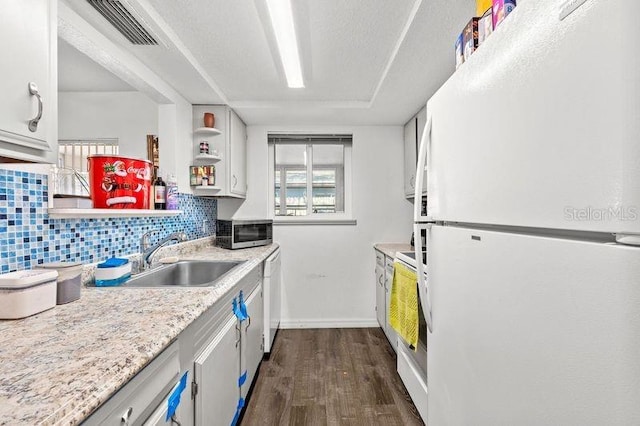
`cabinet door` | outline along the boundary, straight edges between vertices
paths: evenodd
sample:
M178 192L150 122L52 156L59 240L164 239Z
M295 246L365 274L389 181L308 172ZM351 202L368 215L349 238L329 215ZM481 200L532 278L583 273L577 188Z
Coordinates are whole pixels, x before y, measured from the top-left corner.
M239 362L240 342L240 333L237 327L238 323L237 318L231 314L220 331L205 348L195 361L194 370L195 381L197 385L197 391L195 401L195 425L227 426L231 424L235 415L240 395L238 381L240 370Z
M413 197L414 195L416 176L417 154L416 145L416 121L414 117L405 124L404 129L404 191L406 197Z
M391 292L393 281L393 267L394 259L390 257L386 257L385 266L384 291L384 295L387 309L385 311L385 325L384 329L388 339L393 348L393 349L397 351L397 333L392 327L390 323L389 308L390 304Z
M416 133L416 152L419 152L420 145L423 132L426 125L427 119L427 111L426 106L416 115L416 128L417 126ZM423 189L422 193L424 196L427 192L427 174L426 169L423 172Z
M56 110L55 99L52 95L51 83L53 70L51 65L57 63L52 56L51 38L52 28L51 15L55 2L44 0L10 0L2 3L0 17L0 56L5 64L2 68L2 77L0 81L0 140L15 145L49 151L51 149L47 137L47 125L56 118L52 115ZM42 116L36 128L30 128L29 121L39 116L39 105L43 106ZM35 94L30 94L29 83L34 84L41 97L42 103Z
M385 277L385 272L384 267L377 264L375 269L376 289L376 314L377 320L383 330L385 330L386 326L386 322L385 318L387 309L386 302L385 289L385 285L384 281Z
M255 289L249 296L246 302L247 311L250 318L242 323L242 349L241 353L242 363L242 375L246 371L246 380L244 384L241 388L241 394L243 398L247 395L248 390L254 378L263 357L264 351L263 339L264 319L264 306L262 289L262 285L258 285Z
M246 163L246 150L247 138L246 127L244 123L234 111L230 110L229 140L231 157L230 161L229 182L229 192L235 195L242 196L246 196L246 174L247 170Z

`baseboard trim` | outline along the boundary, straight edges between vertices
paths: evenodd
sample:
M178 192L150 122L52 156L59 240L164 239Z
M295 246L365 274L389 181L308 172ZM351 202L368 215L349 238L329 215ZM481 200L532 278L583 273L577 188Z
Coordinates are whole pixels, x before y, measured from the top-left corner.
M281 320L280 325L280 329L314 328L365 328L380 327L376 319L340 319L324 320L308 319L306 320Z

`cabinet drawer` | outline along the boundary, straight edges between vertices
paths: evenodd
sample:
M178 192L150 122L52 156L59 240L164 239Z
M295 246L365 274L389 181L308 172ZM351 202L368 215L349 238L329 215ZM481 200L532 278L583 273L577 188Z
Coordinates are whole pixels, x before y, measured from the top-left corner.
M388 256L386 257L385 268L385 287L390 293L391 289L393 280L394 268L394 258Z
M395 259L391 257L387 256L386 259L386 267L388 273L389 271L392 273L393 273L394 261Z
M147 366L142 370L95 412L91 417L86 420L85 425L112 425L116 426L133 425L140 425L152 414L152 410L158 407L179 379L180 368L177 342L174 342L159 355Z
M385 256L383 253L376 251L376 264L381 267L384 268L385 260Z

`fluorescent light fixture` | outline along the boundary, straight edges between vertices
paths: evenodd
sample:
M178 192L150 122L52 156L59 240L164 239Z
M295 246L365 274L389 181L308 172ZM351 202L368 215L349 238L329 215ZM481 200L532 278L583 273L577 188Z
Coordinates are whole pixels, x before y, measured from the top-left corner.
M293 17L290 0L266 0L267 6L271 20L288 85L291 88L303 88L304 85Z

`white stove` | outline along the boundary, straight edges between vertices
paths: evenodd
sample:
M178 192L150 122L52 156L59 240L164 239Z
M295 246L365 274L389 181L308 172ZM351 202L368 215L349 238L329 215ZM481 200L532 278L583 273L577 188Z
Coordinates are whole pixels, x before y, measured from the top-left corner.
M398 336L397 363L397 369L400 376L423 420L426 422L427 418L427 345L428 331L427 326L420 301L420 297L416 281L416 292L418 292L419 332L417 349ZM395 259L403 264L411 270L416 271L417 266L415 252L396 252ZM423 258L424 270L426 270L426 251L423 250Z
M408 252L396 252L395 258L403 262L414 269L417 267L416 262L416 254L413 250ZM423 249L422 256L423 254L423 265L426 270L426 250Z

